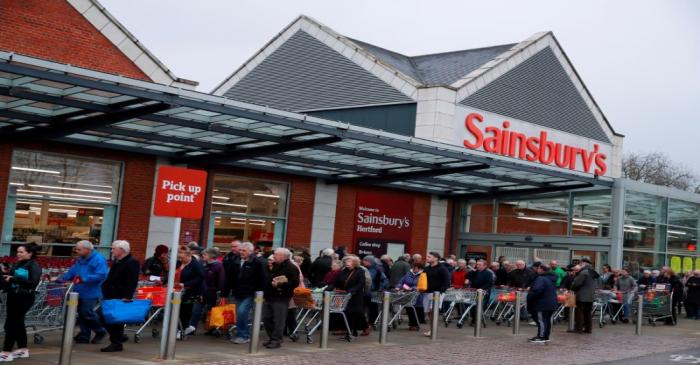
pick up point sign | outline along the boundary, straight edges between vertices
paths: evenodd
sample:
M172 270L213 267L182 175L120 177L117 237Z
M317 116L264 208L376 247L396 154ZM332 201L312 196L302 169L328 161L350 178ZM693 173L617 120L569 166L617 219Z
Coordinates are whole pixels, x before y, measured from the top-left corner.
M182 168L170 166L159 166L154 208L154 215L197 219L201 218L203 211L207 179L207 174L205 171Z

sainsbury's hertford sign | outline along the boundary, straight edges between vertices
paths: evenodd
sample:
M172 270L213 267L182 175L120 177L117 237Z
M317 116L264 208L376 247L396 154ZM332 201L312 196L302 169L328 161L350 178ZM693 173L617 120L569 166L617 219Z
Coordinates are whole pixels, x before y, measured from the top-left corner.
M368 254L381 255L386 253L388 245L393 243L407 246L411 239L413 208L414 199L389 193L379 192L359 191L356 196L355 219L354 223L353 240L356 245L356 250L358 254L363 256Z
M464 147L554 167L604 176L609 175L608 164L611 158L612 146L606 143L560 131L474 109L457 107L456 114L457 131L455 143Z

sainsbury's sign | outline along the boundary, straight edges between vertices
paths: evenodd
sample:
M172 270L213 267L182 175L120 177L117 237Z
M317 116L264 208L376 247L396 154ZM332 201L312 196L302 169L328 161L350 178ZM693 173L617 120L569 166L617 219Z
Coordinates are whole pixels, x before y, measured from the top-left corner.
M586 138L512 119L508 119L486 112L465 108L458 107L457 119L458 123L457 143L467 148L538 163L545 165L604 176L608 175L608 163L611 155L612 147L608 144Z

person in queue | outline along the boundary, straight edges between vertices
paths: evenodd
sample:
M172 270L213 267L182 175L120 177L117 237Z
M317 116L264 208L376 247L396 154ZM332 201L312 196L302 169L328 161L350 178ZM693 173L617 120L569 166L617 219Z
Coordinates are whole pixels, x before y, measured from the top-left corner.
M591 266L591 262L584 258L580 263L578 272L575 277L572 284L571 289L575 292L576 296L575 327L574 332L592 334L592 307L595 297L595 291L598 284L599 275Z
M6 308L4 329L5 335L2 352L0 354L0 362L8 362L18 358L29 358L29 351L27 345L27 336L25 322L25 316L35 301L35 291L41 279L42 270L35 260L40 247L34 243L19 244L16 251L17 262L10 268L6 268L3 264L1 287L6 294ZM17 343L17 350L12 350Z
M283 333L284 336L290 336L293 332L297 325L296 315L297 313L297 307L295 302L293 298L290 298L288 306L288 314L287 314L285 327ZM299 277L299 284L293 288L293 292L297 288L306 288L304 271L303 273L301 266L304 261L304 256L298 255L293 257L292 264L297 268ZM297 261L296 258L301 258L301 261Z
M639 278L637 283L640 290L644 290L652 288L655 282L652 277L651 275L651 271L649 270L644 270L642 274L642 277Z
M693 276L689 277L685 284L687 288L686 304L687 306L687 314L686 312L688 318L693 318L696 320L700 320L700 269L696 269L693 273Z
M156 276L160 278L160 282L165 283L167 279L168 267L168 254L169 250L167 246L162 244L155 247L154 255L146 260L141 268L141 272L146 276Z
M240 257L239 264L232 268L233 272L229 274L238 279L233 282L232 290L236 305L236 337L231 341L236 344L242 344L250 342L250 336L248 322L249 317L254 301L255 293L264 289L267 272L265 260L254 255L254 246L249 242L240 243Z
M332 285L335 281L342 271L343 267L343 265L342 261L338 260L333 260L332 264L331 265L331 271L330 271L325 275L323 283L324 283L324 286Z
M76 251L79 258L75 263L60 279L60 281L74 281L73 291L79 294L78 305L78 322L80 329L79 333L74 338L75 343L85 344L89 343L98 344L106 337L107 331L102 325L95 311L96 306L102 296L101 285L107 277L108 269L105 258L99 253L95 251L92 242L83 240L76 243ZM90 339L92 332L96 333L94 337Z
M609 264L605 264L602 266L602 270L599 277L599 287L604 290L610 290L614 287L615 283L615 278L613 270Z
M669 267L665 267L662 270L664 279L660 282L670 285L670 289L673 293L672 298L672 308L671 312L672 316L673 317L666 320L666 324L671 325L677 323L678 309L682 300L684 291L683 285L681 281L676 274L674 270Z
M467 271L467 262L463 259L459 259L457 262L457 267L452 273L452 283L451 287L457 289L461 289L465 287L467 278L466 279Z
M195 332L195 327L190 325L191 320L195 303L202 300L204 288L204 271L202 266L199 261L195 259L193 254L188 246L180 246L178 252L178 267L176 273L176 282L182 286L183 290L182 299L179 316L180 322L183 326L188 326L184 331L184 335L188 335ZM177 337L182 339L182 334L178 330Z
M423 264L413 264L412 269L401 278L394 288L395 290L408 291L413 291L417 290L418 281L420 276L423 272ZM416 316L423 316L424 312L416 310L416 311L406 308L409 321L409 331L417 331L419 327L419 322L420 318ZM416 302L421 302L423 299L423 294L420 294L416 300ZM466 267L466 260L464 265Z
M131 300L137 288L140 268L139 263L130 253L130 245L128 241L122 240L118 240L112 243L112 264L107 277L102 286L103 299L114 299ZM103 324L109 334L109 338L110 344L106 347L102 348L100 352L118 352L123 350L122 343L126 341L124 334L124 324L107 324L102 315L101 317Z
M427 276L428 286L423 299L423 306L425 313L429 313L432 308L432 305L439 305L442 303L433 303L432 297L434 292L444 293L450 286L451 282L450 274L444 265L440 264L440 254L436 252L430 252L426 257L426 262L427 264L424 270ZM422 334L427 337L431 337L431 331L429 330ZM430 319L432 322L432 316L428 315Z
M552 273L556 276L557 280L556 280L555 285L558 289L560 287L562 282L567 275L565 270L559 266L558 262L555 260L551 260L549 264L549 267Z
M530 287L531 283L534 278L534 273L528 268L523 260L517 260L515 263L515 268L509 274L509 286L524 289Z
M326 290L331 290L340 293L347 293L351 295L345 311L350 329L350 336L357 337L359 331L364 331L368 326L367 320L364 314L365 284L366 284L364 270L361 266L361 261L356 255L345 255L342 261L344 266L343 270L336 278L333 284L329 285Z
M405 255L400 255L391 267L389 274L389 287L395 287L404 276L411 270L411 266L408 261Z
M331 266L332 266L334 250L330 248L328 248L321 251L320 256L313 261L310 268L310 275L309 280L312 287L316 288L321 287L326 285L324 281L327 273L331 271Z
M494 286L503 286L507 285L508 281L508 273L506 269L506 268L501 266L501 263L497 262L493 262L491 265L491 270L495 273L496 277L494 284Z
M623 293L622 301L623 311L621 322L626 323L630 322L628 318L631 312L630 307L633 297L637 292L637 282L630 276L628 271L624 269L619 270L619 277L615 283L615 289Z
M293 295L294 288L298 287L300 282L299 273L299 269L290 261L291 253L287 248L276 248L272 256L273 258L273 264L266 278L264 288L263 321L266 332L269 338L263 344L266 348L273 349L281 347L288 309L289 303Z
M390 275L390 272L391 268L394 264L394 262L392 258L385 254L380 257L381 267L382 271L387 278L388 279Z
M488 303L489 299L490 290L493 286L495 281L494 276L488 269L486 261L482 259L476 261L475 270L471 276L471 278L468 282L469 287L473 289L481 289L484 291L484 295L483 299L484 303ZM471 319L470 325L474 326L476 318L476 307L472 307L470 315Z
M552 324L552 316L558 307L556 285L557 276L552 271L549 267L539 262L535 262L532 267L536 271L536 276L527 294L527 308L532 313L537 325L537 335L528 341L532 343L544 343L550 341L550 336Z
M216 305L219 295L225 289L225 271L221 262L217 260L220 253L219 249L215 247L208 247L202 251L202 257L200 262L202 265L204 276L204 289L202 301L195 302L193 309L193 314L190 323L190 327L194 327L195 333L199 322L203 320L203 315Z
M371 295L376 292L383 291L388 287L388 280L381 269L381 265L378 265L376 258L372 255L367 255L362 260L362 265L366 268L369 273L371 284L369 292L365 293L365 306L367 307L368 319L371 324L378 316L380 307L380 303L375 303L371 301ZM369 334L369 326L368 329L362 333L363 337Z
M234 274L234 269L236 266L240 266L240 248L242 243L239 239L234 239L231 243L230 247L230 251L224 256L222 260L222 264L224 269L226 280L226 284L222 293L222 297L229 297L231 293L231 290L236 281L236 278Z

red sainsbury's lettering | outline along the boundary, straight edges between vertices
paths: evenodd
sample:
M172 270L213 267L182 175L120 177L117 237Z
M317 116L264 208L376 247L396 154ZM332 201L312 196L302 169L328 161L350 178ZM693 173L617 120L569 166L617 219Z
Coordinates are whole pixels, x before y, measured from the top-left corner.
M554 165L572 170L577 170L577 163L580 155L581 167L584 172L590 173L592 168L595 175L603 175L607 172L606 155L600 151L600 146L595 143L592 151L579 147L567 145L550 140L547 131L540 131L539 136L528 136L523 133L509 129L512 124L508 121L503 121L500 128L495 126L489 126L482 129L478 124L483 122L484 118L481 114L473 112L467 115L465 119L465 126L470 137L463 140L464 147L471 149L482 149L487 152L513 157L533 162L537 162L547 165Z

